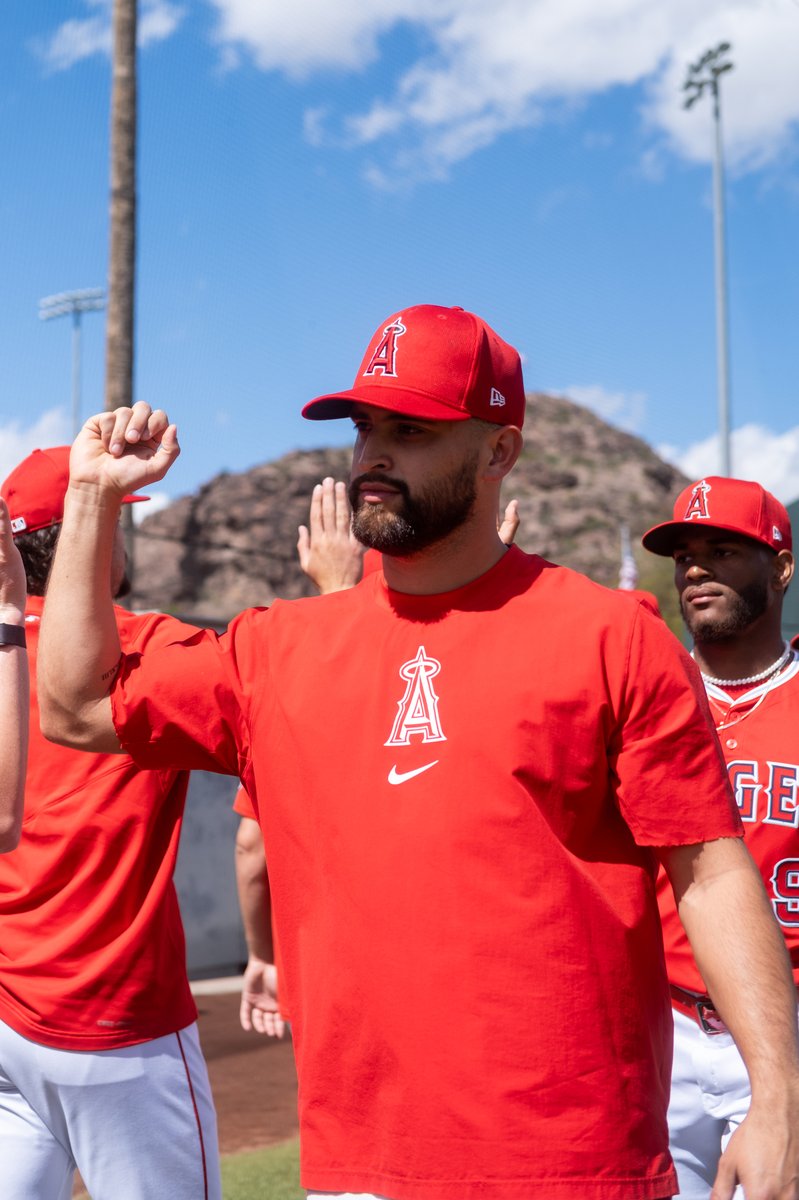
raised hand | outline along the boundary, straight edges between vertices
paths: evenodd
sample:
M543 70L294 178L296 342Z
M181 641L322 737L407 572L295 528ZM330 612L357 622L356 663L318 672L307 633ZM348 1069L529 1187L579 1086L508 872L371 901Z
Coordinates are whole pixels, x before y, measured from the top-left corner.
M0 497L0 622L19 623L23 622L26 598L26 579L21 557L13 539L6 501Z
M130 492L162 479L180 453L176 425L170 424L166 413L159 409L154 410L145 402L137 402L132 408L122 407L110 412L103 412L88 419L75 440L70 457L70 486L82 488L99 488L102 492L121 497Z
M328 477L313 488L309 517L309 526L300 525L297 548L301 568L313 581L322 593L344 590L357 584L362 577L364 548L353 535L350 528L351 512L345 484Z
M502 520L497 519L499 538L508 546L513 545L520 521L518 501L512 498L506 506Z

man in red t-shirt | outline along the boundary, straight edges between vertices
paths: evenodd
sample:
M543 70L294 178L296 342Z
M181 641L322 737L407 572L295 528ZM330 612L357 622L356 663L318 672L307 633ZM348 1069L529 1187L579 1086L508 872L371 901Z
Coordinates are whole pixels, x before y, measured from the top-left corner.
M2 486L29 584L25 626L31 658L31 733L22 836L16 850L0 858L0 1153L3 1200L68 1200L76 1165L94 1200L134 1200L145 1195L196 1200L220 1197L216 1120L196 1024L197 1012L187 980L183 929L172 879L189 775L177 770L141 770L129 756L87 753L54 745L42 736L39 726L35 665L44 594L60 526L69 475L69 447L36 450L15 468ZM107 578L110 614L126 652L136 654L188 635L192 628L161 614L134 615L110 603L126 591L124 539L116 530Z
M244 788L239 787L234 802L234 810L240 817L235 846L235 867L239 904L248 952L248 960L243 974L240 1019L244 1030L282 1037L289 1020L285 1005L279 999L279 979L271 916L271 900L263 840L254 809ZM351 531L351 511L345 484L328 476L312 490L308 525L299 526L297 549L301 568L323 595L355 586L363 576L382 569L382 556L373 548L366 553ZM507 545L513 544L519 523L518 502L514 499L508 503L498 529L501 540Z
M41 673L51 734L110 752L123 748L149 767L202 767L239 776L253 804L267 845L275 924L299 1077L302 1181L310 1193L382 1195L393 1200L510 1200L534 1194L553 1200L659 1200L675 1190L666 1126L672 1022L653 879L658 861L667 869L698 960L759 1084L749 1115L725 1152L719 1172L719 1198L729 1200L736 1178L760 1198L785 1195L799 1168L791 1130L799 1120L799 1062L792 983L759 875L740 839L741 827L695 666L660 620L622 596L500 541L496 521L500 487L521 452L525 399L519 355L479 318L460 309L423 305L396 312L372 337L352 389L313 400L304 411L309 418L350 416L356 429L349 494L356 537L383 554L383 568L347 591L244 612L221 637L206 632L157 651L122 656L96 564L107 555L121 496L132 486L163 477L178 453L176 428L144 404L91 418L73 446L68 504L48 599ZM104 675L116 671L109 697Z
M746 843L759 868L790 955L795 979L799 976L799 656L781 637L783 598L793 575L792 534L787 510L758 483L721 477L708 477L688 486L675 501L673 520L649 530L642 539L647 550L674 558L676 583L685 622L694 642L694 658L700 668L745 831ZM691 1200L707 1200L723 1148L750 1108L751 1090L746 1067L714 1004L692 954L666 879L661 877L658 888L675 1025L675 1047L669 1115L670 1143L679 1178L680 1195Z

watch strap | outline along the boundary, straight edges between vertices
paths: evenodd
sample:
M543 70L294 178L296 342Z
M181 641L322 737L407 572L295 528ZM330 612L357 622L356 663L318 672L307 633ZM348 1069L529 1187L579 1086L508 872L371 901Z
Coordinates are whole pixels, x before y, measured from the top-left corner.
M5 645L12 645L26 648L26 632L24 626L4 623L0 623L0 646Z

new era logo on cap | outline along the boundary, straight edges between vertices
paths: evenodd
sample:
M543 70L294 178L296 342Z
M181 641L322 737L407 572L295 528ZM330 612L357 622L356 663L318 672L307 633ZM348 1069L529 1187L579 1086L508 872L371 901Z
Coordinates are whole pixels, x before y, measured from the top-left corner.
M520 355L479 317L462 309L422 305L399 311L379 326L367 348L352 389L318 397L305 406L302 414L310 419L326 419L349 416L353 404L360 403L427 420L463 420L474 418L521 427L526 410Z
M642 541L645 548L657 554L670 556L680 539L700 521L707 527L738 534L759 542L773 550L792 549L792 533L787 511L775 497L757 482L712 476L690 485L679 495L675 503L673 520L654 527L644 534Z

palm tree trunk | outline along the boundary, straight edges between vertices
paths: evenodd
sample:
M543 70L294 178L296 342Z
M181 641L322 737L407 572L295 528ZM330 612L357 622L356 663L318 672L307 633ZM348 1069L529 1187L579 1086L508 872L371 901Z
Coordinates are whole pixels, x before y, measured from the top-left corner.
M137 62L136 57L137 0L113 0L113 75L111 121L110 220L110 240L106 343L105 408L109 410L133 404L136 231ZM128 574L133 578L133 529L130 504L122 508L128 555Z

